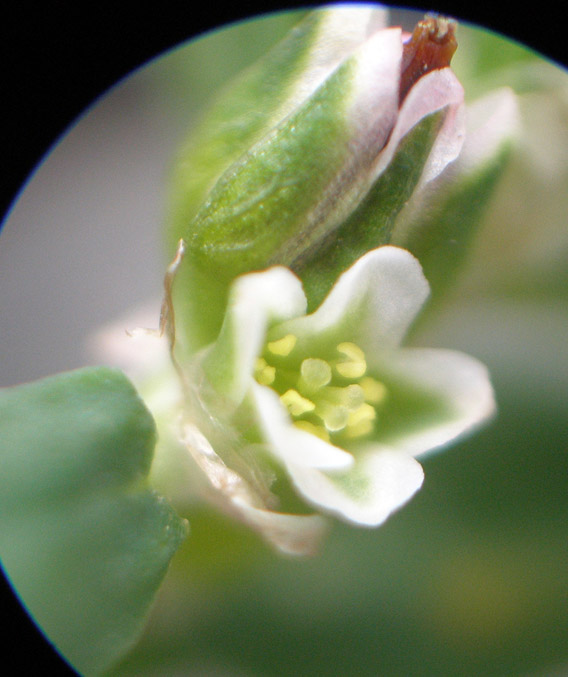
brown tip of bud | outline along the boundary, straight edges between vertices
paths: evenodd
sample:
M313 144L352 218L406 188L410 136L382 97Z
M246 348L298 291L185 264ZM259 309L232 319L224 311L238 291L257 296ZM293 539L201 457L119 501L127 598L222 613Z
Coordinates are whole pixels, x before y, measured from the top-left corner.
M403 45L403 50L399 91L399 105L402 103L408 92L417 80L429 72L449 66L453 55L457 48L457 41L455 36L456 24L454 20L435 15L426 15L416 26L409 41Z

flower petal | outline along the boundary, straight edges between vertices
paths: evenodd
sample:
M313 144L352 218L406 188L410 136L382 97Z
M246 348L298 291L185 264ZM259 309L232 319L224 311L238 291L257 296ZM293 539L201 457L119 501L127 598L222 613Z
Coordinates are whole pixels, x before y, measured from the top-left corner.
M515 137L519 130L519 114L517 101L514 93L509 87L504 87L490 93L468 105L465 116L465 140L458 157L441 172L424 171L420 181L411 199L398 218L392 242L400 246L407 246L408 234L418 227L417 223L423 224L423 214L436 213L436 204L447 198L448 192L454 190L476 173L481 174L484 167L491 165L504 149ZM459 232L463 233L463 228L461 223ZM430 240L435 241L435 235Z
M359 47L353 58L354 70L353 81L350 93L350 104L347 113L352 132L351 144L353 148L352 152L359 152L363 157L374 158L380 153L391 133L398 116L398 91L402 54L401 29L391 28L377 32Z
M280 513L256 507L239 497L234 497L232 501L233 506L240 511L240 518L249 526L261 534L264 539L283 554L298 556L314 555L317 551L328 525L324 517L317 515L299 515Z
M351 454L293 425L284 407L273 390L255 383L252 388L252 392L259 418L259 423L265 437L269 443L271 451L283 462L301 464L307 467L331 469L343 469L352 465L354 460Z
M250 385L256 359L262 347L267 326L271 323L281 321L304 313L306 308L306 299L299 279L290 271L282 267L275 267L263 272L248 274L237 279L232 286L226 314L218 339L211 347L203 361L203 368L210 381L218 391L226 396L236 404L240 403Z
M509 142L518 134L520 127L519 113L517 101L515 94L509 87L504 87L487 94L467 107L467 133L463 149L457 161L455 172L465 173L473 171L491 160L505 144Z
M314 15L321 17L305 66L299 74L290 94L274 118L273 124L291 113L293 109L312 94L315 90L350 53L375 32L384 29L387 23L387 9L370 5L352 7L348 5L339 5L321 10L321 14ZM308 16L307 21L312 21Z
M340 277L320 307L313 314L282 323L278 329L281 334L292 333L300 338L317 335L326 340L347 340L356 342L367 352L383 351L398 345L429 294L429 287L418 260L405 250L390 246L385 246L370 251L362 257Z
M220 508L256 531L270 544L282 553L292 555L309 555L315 553L327 526L326 520L318 515L295 515L276 512L265 507L260 498L243 478L237 473L229 468L217 454L207 439L192 424L185 424L183 428L183 433L180 440L196 463L201 469L212 487L217 490L212 499Z
M458 156L464 142L465 134L464 92L462 86L453 72L448 67L431 72L419 79L412 88L404 101L388 143L378 158L374 171L374 181L381 174L391 161L402 138L421 120L427 116L443 109L448 109L442 126L423 172L422 182L432 180L452 161Z
M421 486L423 481L423 470L419 463L407 454L380 447L369 447L367 451L359 455L353 468L343 472L324 472L297 464L288 464L288 470L297 489L310 504L322 508L346 521L365 526L376 526L384 522L389 515L408 501Z
M384 444L396 446L416 456L446 444L461 435L474 429L494 414L496 408L493 391L486 367L473 357L457 351L434 349L406 348L381 356L370 357L370 367L386 385L389 395L381 415L378 441Z

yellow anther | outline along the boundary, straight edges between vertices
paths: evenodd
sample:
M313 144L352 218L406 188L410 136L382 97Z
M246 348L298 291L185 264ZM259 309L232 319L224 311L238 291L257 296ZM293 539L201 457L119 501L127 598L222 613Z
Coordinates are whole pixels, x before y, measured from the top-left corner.
M316 401L325 401L331 404L340 405L352 411L361 406L365 400L363 389L357 384L351 384L345 387L328 386L319 393Z
M282 356L288 356L295 346L297 341L297 337L292 334L288 334L280 339L267 343L267 347L269 351L275 355Z
M365 435L371 432L373 428L373 423L376 416L375 409L370 405L364 402L359 409L349 414L347 425L344 432L345 435L351 438L360 437Z
M268 365L265 359L261 357L258 357L256 362L255 369L255 380L262 385L270 385L274 382L276 370L274 366Z
M356 344L349 342L343 342L337 345L337 350L347 358L345 361L336 363L335 368L340 375L346 378L353 379L362 377L365 373L367 367L364 353Z
M356 411L364 402L364 391L358 384L352 384L342 389L342 404L350 411Z
M367 435L372 432L373 428L373 422L368 420L361 420L358 424L354 425L350 425L345 428L344 433L345 436L352 439L362 437Z
M280 399L292 416L300 416L303 414L313 411L315 408L315 404L311 401L301 395L294 389L290 389L280 396Z
M376 417L376 412L374 408L369 404L363 403L358 409L350 413L348 419L348 426L356 425L362 421L373 421Z
M308 358L302 361L300 371L303 385L310 389L316 390L328 384L331 380L332 373L330 365L324 360L317 358Z
M339 405L333 405L324 401L320 401L317 405L315 412L323 422L328 431L332 432L336 432L343 429L347 424L349 413L348 409L346 407Z
M387 392L386 386L382 383L371 377L365 377L358 383L363 390L365 400L373 404L377 404L385 399Z
M355 344L351 342L342 342L337 345L337 350L351 360L356 361L365 361L365 355L361 348L360 348Z
M303 420L295 421L294 425L299 428L318 437L326 442L330 442L330 437L328 431L322 426L314 424L308 421Z

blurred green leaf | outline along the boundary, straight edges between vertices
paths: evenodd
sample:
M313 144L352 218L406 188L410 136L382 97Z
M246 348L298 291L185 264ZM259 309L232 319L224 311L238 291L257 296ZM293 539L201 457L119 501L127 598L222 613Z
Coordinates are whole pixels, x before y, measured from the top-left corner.
M122 372L104 368L87 368L0 391L0 551L7 574L30 613L63 655L83 674L97 674L106 669L130 647L143 627L150 605L172 557L186 533L188 524L177 516L166 501L152 491L147 482L156 436L154 421Z
M506 162L508 148L504 148L487 163L470 174L462 177L452 183L448 190L440 190L433 203L423 210L416 226L404 237L395 237L393 243L409 250L419 259L431 288L433 298L437 301L443 292L451 288L470 250L477 230L489 201L493 194Z

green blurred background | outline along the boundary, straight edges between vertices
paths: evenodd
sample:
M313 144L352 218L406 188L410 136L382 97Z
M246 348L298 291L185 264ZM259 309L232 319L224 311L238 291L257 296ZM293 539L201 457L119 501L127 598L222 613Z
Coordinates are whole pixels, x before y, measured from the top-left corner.
M253 535L204 509L189 516L192 532L174 560L141 642L113 674L174 676L333 675L568 675L568 348L568 225L568 78L566 72L514 44L462 25L454 66L470 100L504 83L518 91L523 125L521 136L485 217L461 277L444 304L427 314L413 340L417 345L462 349L486 362L492 374L499 407L499 417L475 436L424 461L426 483L415 499L379 530L359 530L336 523L320 555L310 560L286 560L272 553ZM2 341L14 357L0 367L1 386L99 360L80 349L84 335L159 292L164 259L158 256L169 165L191 122L222 83L273 43L295 20L286 15L221 31L172 52L139 71L99 102L59 145L30 182L2 232L0 273L14 291L2 295L1 316L23 318L3 331ZM412 18L403 12L400 19L412 26ZM52 256L45 250L56 238Z

